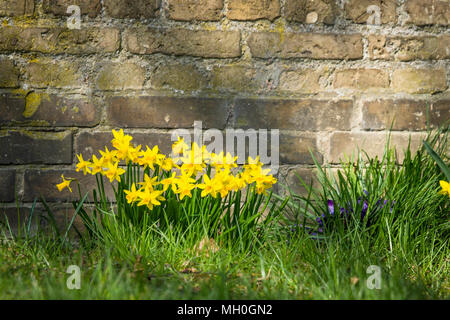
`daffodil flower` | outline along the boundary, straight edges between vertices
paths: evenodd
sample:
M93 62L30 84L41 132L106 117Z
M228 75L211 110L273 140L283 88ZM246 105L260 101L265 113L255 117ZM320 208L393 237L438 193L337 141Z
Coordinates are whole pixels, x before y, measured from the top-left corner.
M71 193L72 191L72 190L70 186L70 184L72 180L73 179L66 180L62 174L61 177L63 181L63 182L60 183L56 185L59 191L61 192L63 189L68 188Z
M91 174L94 175L103 171L103 158L98 159L95 155L93 155L92 162L92 169Z
M76 172L78 172L82 169L85 176L87 173L91 173L91 171L89 167L90 167L93 165L89 162L84 160L81 154L79 155L77 155L79 162L76 167Z
M442 180L440 181L440 185L442 189L440 192L440 193L444 195L448 195L450 198L450 183Z
M216 185L213 180L212 180L205 174L203 177L204 183L202 184L198 184L197 187L201 189L202 189L201 196L201 197L205 197L210 194L211 196L215 198L217 194L216 188L215 187Z
M106 177L107 176L111 183L115 180L117 180L119 183L121 180L119 176L126 172L125 171L124 169L118 167L118 162L111 164L107 167L107 171L105 173Z
M173 172L171 176L171 177L161 180L161 184L163 185L163 189L164 193L171 185L172 190L175 191L177 190L176 185L177 180L176 176L176 172Z
M128 202L130 204L134 202L139 198L140 190L136 190L135 184L133 184L131 188L131 190L124 190L125 194L126 194L126 198Z

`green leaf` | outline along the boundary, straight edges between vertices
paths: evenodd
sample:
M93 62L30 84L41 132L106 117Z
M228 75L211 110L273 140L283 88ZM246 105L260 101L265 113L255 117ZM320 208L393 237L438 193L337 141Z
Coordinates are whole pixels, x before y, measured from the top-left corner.
M449 168L443 161L439 156L431 147L426 141L423 141L425 147L427 151L430 155L435 161L445 175L448 181L450 181L450 170Z

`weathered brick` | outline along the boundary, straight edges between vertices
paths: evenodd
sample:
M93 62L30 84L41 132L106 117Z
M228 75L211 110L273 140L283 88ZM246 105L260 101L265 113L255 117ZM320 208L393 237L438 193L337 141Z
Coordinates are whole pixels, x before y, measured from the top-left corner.
M387 129L391 128L392 123L392 130L426 130L428 123L432 126L438 126L450 118L450 113L449 102L441 102L432 106L428 101L403 99L399 100L386 99L386 100L378 99L380 100L368 101L363 104L363 121L362 125L364 129L375 130Z
M12 207L0 207L0 224L8 224L9 226L8 230L4 229L8 237L9 233L9 227L14 234L18 235L19 227L20 224L20 231L22 236L24 236L24 229L28 226L28 222L31 215L31 207L26 207L21 205L18 209L16 206ZM44 212L36 207L35 208L33 214L30 229L32 235L37 229L38 225L42 228L45 224L45 219L37 212Z
M351 157L357 154L357 150L364 150L370 158L377 156L379 159L383 154L387 140L388 134L387 132L361 132L357 133L345 132L336 132L331 135L330 142L330 159L327 159L332 163L339 163L340 159L345 160L345 157ZM390 146L396 148L396 156L400 164L404 158L404 151L407 148L409 140L409 134L396 133L391 133ZM416 152L421 145L425 134L417 133L413 133L411 136L411 152Z
M30 15L34 13L34 0L0 0L0 16L11 16Z
M104 63L100 65L96 81L96 85L97 89L104 90L117 90L136 89L140 89L144 86L145 76L146 70L142 67L134 63L128 62L122 63Z
M65 169L61 170L42 170L30 169L25 171L24 178L24 201L33 201L36 197L39 199L41 195L47 202L62 201L71 201L80 200L76 181L71 182L72 193L67 188L60 192L55 185L62 182L61 174L65 176L63 177L67 179L71 178L79 181L82 197L88 192L89 193L87 201L93 201L92 191L97 188L96 177L90 174L84 175L82 171L78 172L74 170L69 170ZM113 191L109 180L105 177L103 177L105 192L107 196L110 200L115 200Z
M377 6L380 10L381 15L380 17L380 21L382 24L391 23L395 23L397 20L397 16L396 12L397 6L397 0L350 0L345 3L345 9L346 17L356 23L368 23L368 20L374 13L367 9L371 6ZM371 22L375 23L376 21Z
M279 0L228 0L228 10L227 17L232 20L253 20L264 19L273 20L280 16L280 5Z
M429 118L430 116L430 120L429 120L432 125L437 126L447 123L448 124L450 117L450 99L446 98L446 99L439 100L432 103Z
M104 0L103 4L107 15L114 18L121 18L119 19L128 18L153 18L157 17L160 6L160 0Z
M166 88L185 91L192 91L201 89L206 87L206 77L192 64L182 64L176 63L174 64L164 64L157 67L154 72L151 78L151 82L152 86L159 89L162 88Z
M406 22L418 25L432 25L432 24L448 26L450 19L450 2L447 0L407 0L405 6L405 10L409 16L409 20Z
M216 21L221 19L223 7L223 0L168 0L168 14L169 18L173 20L188 21L194 20L203 21Z
M419 36L397 37L387 37L383 35L371 35L368 37L369 43L369 54L371 59L407 61L418 60L431 60L450 59L450 35L432 36Z
M288 70L281 73L279 83L279 89L285 91L291 91L301 93L316 93L322 91L326 88L327 84L327 80L330 74L330 70L326 67L325 68L313 69L308 69Z
M123 127L167 128L188 128L193 127L194 121L203 121L203 128L224 128L228 115L227 101L223 99L207 98L196 98L190 97L186 98L145 96L139 97L111 97L106 100L108 124Z
M59 133L49 132L23 131L8 130L10 131L0 131L0 164L70 164L72 161L72 136L70 131L58 132Z
M72 87L77 88L82 86L83 80L83 76L79 71L80 66L77 62L69 61L63 61L45 58L29 63L25 68L25 74L27 78L26 83L35 88L45 88L49 87L62 88Z
M15 183L16 171L14 170L1 170L0 173L0 201L3 202L11 202L15 200Z
M290 168L287 170L279 170L281 171L279 175L280 177L279 182L290 188L290 191L294 194L298 195L307 196L307 191L300 180L301 178L306 185L311 186L311 182L313 188L318 188L320 185L316 175L317 173L315 169L298 167L294 168ZM289 192L283 188L281 188L283 195L289 195Z
M97 150L104 150L106 145L110 151L113 149L111 142L113 135L111 132L82 132L77 136L75 141L76 149L76 154L82 154L84 159L91 158L94 154L98 157L102 155ZM143 150L147 145L151 148L157 144L161 152L168 156L171 152L171 147L173 143L171 140L171 133L157 133L153 132L147 133L132 133L125 132L133 137L132 143L136 146L141 145Z
M319 23L330 24L334 24L336 18L337 12L337 8L335 0L287 0L285 7L285 14L288 21L293 21L303 23L312 24Z
M72 222L73 217L75 213L75 209L72 204L48 204L54 217L58 231L64 235L71 222L72 226L68 234L70 238L70 236L77 237L78 235L75 228L82 234L87 230L84 224L80 215L78 214ZM87 214L91 214L94 204L85 204L84 207L87 213ZM47 213L44 208L39 208L39 211L43 211L41 215L45 216ZM54 228L54 225L49 227Z
M107 52L114 52L119 48L120 42L120 33L118 29L114 28L84 28L80 30L74 30L62 28L25 28L8 26L0 29L0 51L26 51L48 53L59 54L63 53L72 54L85 54Z
M50 13L59 16L64 16L73 14L67 12L68 7L72 5L77 5L80 9L82 15L88 15L93 18L99 15L101 11L101 0L43 0L43 9L45 13Z
M158 53L180 55L187 55L214 58L227 58L238 57L241 55L240 40L240 31L214 31L198 30L176 29L133 28L127 31L125 40L129 51L138 54L149 54Z
M98 123L99 119L99 115L93 103L84 99L66 97L51 94L30 92L25 97L8 94L0 95L0 125L7 125L47 126L92 126Z
M19 83L19 71L14 65L13 61L8 59L0 59L0 87L4 87L11 88L18 87Z
M363 58L363 51L362 38L360 34L345 35L335 34L292 33L286 33L282 35L275 32L259 32L257 33L252 33L248 39L248 43L253 57L262 58L271 58L275 57L284 58L300 58L323 59L348 59L350 60Z
M319 163L322 163L323 159L322 154L318 151L317 146L317 138L315 134L306 133L302 133L294 135L281 133L279 141L279 146L280 164L314 164L313 158L311 156L311 151Z
M345 69L336 71L334 80L333 84L334 88L349 88L361 90L366 90L372 88L385 88L389 87L389 76L388 72L384 70L374 69L361 69Z
M440 92L446 90L447 86L446 73L445 69L415 69L410 68L406 69L398 69L393 71L391 85L393 89L398 92L419 93L431 93Z
M326 130L350 130L350 119L353 108L353 103L349 100L344 100L335 102L331 101L303 99L299 100L291 100L269 99L260 100L250 99L240 99L235 102L235 126L245 128L268 128L286 130L313 131Z
M261 70L248 66L226 65L228 66L213 67L211 83L213 89L224 90L247 92L252 91L270 90L270 85L273 78L273 73L268 70Z

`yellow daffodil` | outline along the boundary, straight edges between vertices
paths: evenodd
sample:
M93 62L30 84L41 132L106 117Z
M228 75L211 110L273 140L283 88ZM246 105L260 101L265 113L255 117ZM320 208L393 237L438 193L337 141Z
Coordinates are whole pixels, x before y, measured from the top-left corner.
M248 158L248 164L244 165L244 168L250 170L259 170L263 165L260 161L258 155L254 160L250 155Z
M216 173L213 179L214 188L220 195L223 198L227 196L229 192L233 190L233 177L234 176L230 175L230 170L227 168L224 169Z
M154 146L151 150L147 145L147 147L146 151L142 151L138 154L141 158L138 159L138 163L143 166L145 167L143 168L149 167L153 170L155 170L154 165L156 163L165 156L161 154L160 155L158 146Z
M98 173L102 173L103 171L103 158L98 159L94 154L92 159L91 170L92 168L91 174L94 175Z
M124 190L124 191L126 195L127 202L131 204L132 203L136 201L137 201L138 198L140 193L140 190L136 190L135 184L133 184L131 188L131 190Z
M172 159L170 158L164 158L166 159L162 159L159 164L163 170L167 171L171 171L174 167L175 165Z
M217 184L214 183L214 180L212 180L205 174L203 177L204 183L202 184L198 184L197 187L201 189L202 189L201 196L201 197L205 197L210 194L211 196L215 198L217 194L217 192L216 188Z
M161 180L161 184L163 185L163 191L165 192L169 187L170 186L174 192L177 190L176 185L177 180L176 176L176 172L173 172L171 176L171 177Z
M81 154L79 155L77 155L79 162L76 167L76 172L78 172L82 169L85 176L87 173L91 173L91 171L89 167L92 165L90 162L84 160Z
M116 160L117 150L109 151L107 147L105 147L105 151L99 150L100 154L102 155L102 159L103 163L112 163L116 161L117 159Z
M176 155L184 154L188 149L189 151L189 146L184 142L184 138L178 137L178 139L177 141L173 143L172 148L173 154Z
M126 172L125 171L124 169L118 167L119 162L117 162L113 164L109 164L108 168L107 166L107 170L104 174L107 176L111 183L115 180L117 180L119 183L121 180L119 176Z
M113 146L117 149L119 149L118 146L121 145L129 145L132 139L133 139L131 136L127 135L125 135L122 128L119 132L112 130L112 131L114 138L111 142Z
M180 200L182 200L185 196L192 197L191 191L195 188L195 180L190 177L191 176L184 174L182 171L182 175L176 180L177 189L174 192L180 195Z
M450 183L442 180L440 181L440 185L442 189L440 192L441 194L448 195L450 198Z
M146 189L152 190L154 189L153 187L161 183L157 181L158 177L156 176L152 178L150 178L146 173L144 176L144 180L143 182L139 182L140 185L142 185L142 187Z
M141 206L146 205L150 211L151 210L152 210L155 205L159 205L162 203L159 201L164 201L165 199L162 195L161 197L162 191L146 189L142 192L141 191L139 196L141 200L138 204L138 206Z
M59 191L61 192L63 189L68 188L71 193L72 191L72 190L70 186L70 184L72 180L73 179L66 180L62 174L61 177L63 181L63 182L60 183L56 185Z

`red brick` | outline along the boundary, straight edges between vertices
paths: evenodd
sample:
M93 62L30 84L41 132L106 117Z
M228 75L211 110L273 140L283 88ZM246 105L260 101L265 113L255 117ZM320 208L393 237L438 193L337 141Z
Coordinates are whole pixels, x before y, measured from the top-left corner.
M248 43L253 57L262 58L300 58L323 59L346 59L351 60L363 58L363 51L362 38L360 34L345 35L335 34L292 33L286 33L282 35L275 32L259 32L257 33L252 33L248 39Z
M240 33L237 31L208 31L204 30L168 29L134 28L126 31L126 42L127 48L131 53L142 54L149 54L158 53L178 55L186 55L213 58L231 58L241 56L240 39Z
M70 131L66 131L57 133L49 132L23 131L16 131L11 130L7 131L0 131L0 164L68 164L72 163L72 137Z
M264 99L265 100L247 99L238 99L235 104L235 119L234 126L242 128L270 128L284 130L313 131L334 130L348 130L351 128L350 119L353 109L353 102L349 100L344 100L335 102L331 101L303 99L299 100Z
M228 117L227 105L227 101L223 99L207 98L196 98L190 97L186 98L145 96L140 97L112 97L107 99L107 120L110 125L122 127L166 128L189 128L193 127L194 121L203 121L203 128L224 128Z

